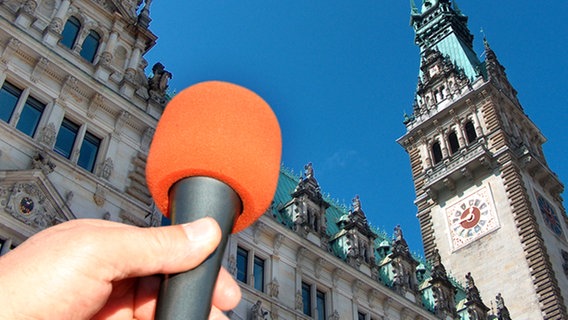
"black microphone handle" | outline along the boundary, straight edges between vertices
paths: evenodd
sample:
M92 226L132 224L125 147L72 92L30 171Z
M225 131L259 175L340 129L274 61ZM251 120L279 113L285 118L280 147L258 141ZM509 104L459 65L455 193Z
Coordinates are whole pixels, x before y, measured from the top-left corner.
M183 319L200 320L208 319L211 308L212 295L221 265L223 256L229 235L233 229L234 221L242 211L242 202L237 193L230 187L224 183L213 178L197 176L183 179L176 183L169 191L171 207L170 217L173 224L180 224L197 220L206 217L213 217L222 229L222 238L218 247L202 264L191 270L182 273L167 275L162 283L156 309L156 320L179 320Z

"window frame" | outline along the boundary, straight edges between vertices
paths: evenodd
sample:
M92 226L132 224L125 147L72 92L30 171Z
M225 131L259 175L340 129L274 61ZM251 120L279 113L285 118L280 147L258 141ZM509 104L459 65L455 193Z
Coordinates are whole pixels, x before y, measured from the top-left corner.
M259 254L254 250L242 245L238 244L235 255L236 259L235 263L236 265L236 279L242 283L250 286L257 291L265 293L266 291L266 282L268 278L267 272L269 267L268 260L265 255ZM244 257L243 253L246 253L246 259L245 270L240 269L239 257ZM257 274L257 261L262 261L262 265L260 269L260 274ZM258 279L262 280L260 284L256 283ZM245 281L242 281L243 272Z
M81 47L80 56L86 60L92 63L94 62L101 44L102 36L98 32L94 30L90 30L88 34L83 41Z
M440 141L436 140L432 143L432 144L430 148L432 155L432 161L434 165L438 164L438 163L442 162L443 158L443 154L442 152L441 145Z
M93 131L89 129L87 123L80 124L71 117L65 117L61 121L55 140L55 143L52 150L59 155L67 159L79 167L94 174L103 151L103 146L105 142L105 138L101 138ZM91 138L97 139L99 143L96 149L92 162L87 168L81 164L81 151L85 145L85 141ZM69 151L69 155L67 155L58 150L58 143L62 128L64 127L70 131L72 131L70 127L76 127L75 135L71 144L68 140L67 145L72 145Z
M11 106L7 119L1 118L0 120L15 128L18 131L33 139L36 134L45 115L48 104L43 102L30 93L31 90L28 86L23 88L9 81L5 80L0 88L0 92L6 92L15 98L15 103ZM31 127L27 127L30 119L34 122ZM34 112L34 110L40 113L29 113L29 111ZM1 104L0 108L4 108ZM30 117L36 118L32 120Z
M74 16L70 16L66 21L62 30L61 34L61 38L59 42L61 45L71 50L75 47L76 44L80 34L82 28L82 24L80 20L76 17ZM76 27L76 30L74 30L74 34L69 37L73 39L71 40L69 44L66 39L69 39L65 36L66 30L68 25Z
M325 286L321 286L315 282L308 279L302 279L300 283L300 292L302 296L302 305L303 303L302 313L305 315L315 319L321 320L320 317L321 313L323 313L323 319L327 319L329 312L328 308L329 300L329 290ZM305 293L306 291L309 295L308 306L305 302L306 300ZM319 304L321 300L323 303ZM323 298L320 300L320 296Z
M457 134L455 130L453 130L447 135L448 142L450 149L451 154L454 154L458 152L460 148L459 140Z
M466 138L469 145L470 144L475 143L478 137L477 133L475 129L475 124L472 119L468 119L468 120L464 125L464 130L466 134Z

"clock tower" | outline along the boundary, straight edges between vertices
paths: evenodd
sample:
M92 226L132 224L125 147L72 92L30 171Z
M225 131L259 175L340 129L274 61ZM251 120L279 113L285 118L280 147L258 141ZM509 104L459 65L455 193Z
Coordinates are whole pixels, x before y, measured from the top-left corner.
M512 319L568 319L566 307L568 300L568 222L562 200L563 185L548 166L541 146L546 140L538 128L524 112L516 91L509 82L505 72L488 42L484 39L484 61L480 61L473 48L473 37L467 26L468 17L460 11L455 1L445 0L424 0L420 9L411 0L411 24L415 32L415 42L420 48L420 68L412 115L405 115L404 121L407 131L398 141L409 154L416 195L417 216L420 224L426 258L431 259L436 251L445 266L458 279L470 274L474 277L484 302L492 301L497 294L505 299Z

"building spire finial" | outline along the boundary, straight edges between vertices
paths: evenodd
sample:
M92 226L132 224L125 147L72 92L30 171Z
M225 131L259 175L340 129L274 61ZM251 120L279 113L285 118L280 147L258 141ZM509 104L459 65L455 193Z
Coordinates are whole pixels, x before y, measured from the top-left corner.
M410 0L411 11L411 15L418 14L419 14L418 9L416 6L415 2L414 0Z
M456 0L452 1L453 3L453 7L455 12L460 15L462 14L461 10L459 8Z

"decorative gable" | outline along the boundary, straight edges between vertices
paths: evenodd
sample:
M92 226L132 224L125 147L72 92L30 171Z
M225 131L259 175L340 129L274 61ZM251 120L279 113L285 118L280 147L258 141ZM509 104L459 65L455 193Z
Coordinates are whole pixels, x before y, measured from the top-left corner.
M10 171L0 171L0 208L7 214L32 228L35 233L48 227L76 218L67 205L65 200L59 194L44 172L40 169L34 169L32 170Z

